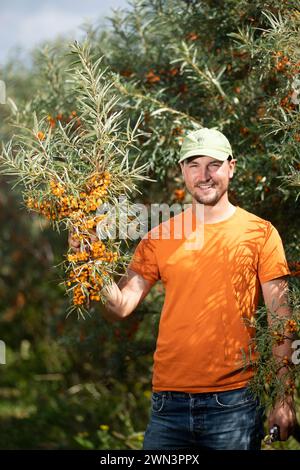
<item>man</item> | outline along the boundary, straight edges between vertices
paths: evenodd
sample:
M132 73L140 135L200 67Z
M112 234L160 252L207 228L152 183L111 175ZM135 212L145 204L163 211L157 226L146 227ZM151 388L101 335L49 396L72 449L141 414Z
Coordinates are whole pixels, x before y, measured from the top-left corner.
M217 130L204 128L188 134L183 141L179 162L187 189L192 197L192 207L152 230L139 242L126 274L119 282L104 290L107 300L103 315L110 321L124 319L133 312L159 278L165 286L165 300L161 316L154 360L151 415L145 434L143 449L180 449L193 447L207 449L259 449L263 435L261 407L251 394L247 386L254 373L251 367L244 368L241 351L249 352L249 341L255 334L244 319L251 319L257 307L260 287L268 310L288 317L286 275L290 275L280 236L271 223L228 202L228 187L236 166L229 140ZM287 396L285 400L276 404L269 417L269 426L279 425L281 440L287 439L296 423L292 396ZM277 360L291 353L288 341L273 350ZM185 220L191 220L191 226L178 238L178 228L185 226ZM199 207L203 211L199 220Z

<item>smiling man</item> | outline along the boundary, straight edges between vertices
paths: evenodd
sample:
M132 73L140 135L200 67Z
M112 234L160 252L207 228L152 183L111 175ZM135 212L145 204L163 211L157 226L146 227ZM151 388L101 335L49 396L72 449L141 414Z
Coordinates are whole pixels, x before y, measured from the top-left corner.
M247 321L255 315L261 290L268 310L284 316L290 315L287 299L287 279L289 272L281 239L275 227L269 222L231 203L228 198L228 188L236 166L229 140L218 130L204 128L187 134L182 145L179 161L187 189L192 196L192 206L171 218L146 234L137 246L126 275L119 282L106 289L107 303L102 313L110 321L124 319L133 312L157 281L161 280L165 288L165 300L161 315L154 359L150 420L145 433L143 449L181 449L186 448L259 450L263 433L261 406L249 391L248 384L254 373L251 367L244 367L243 352L247 355L254 332ZM287 396L285 400L276 404L269 417L269 425L279 424L281 439L287 439L296 421L292 396ZM199 232L203 233L203 243L195 249L188 249L187 238ZM188 234L177 237L174 230L188 219L192 219L192 226ZM273 350L278 361L290 353L290 343L286 343ZM198 218L198 207L203 208L201 221Z
M236 162L232 157L232 151L229 142L223 134L216 130L204 128L198 131L188 134L183 143L181 151L180 163L182 172L187 189L192 196L194 206L199 203L204 205L204 215L205 223L213 222L215 220L225 219L234 213L236 209L228 200L228 190L229 182L233 175Z

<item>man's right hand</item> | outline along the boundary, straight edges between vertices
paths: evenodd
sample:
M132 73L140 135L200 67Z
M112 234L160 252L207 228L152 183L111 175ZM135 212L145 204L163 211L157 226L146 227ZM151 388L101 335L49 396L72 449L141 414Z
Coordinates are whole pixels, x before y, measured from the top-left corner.
M77 253L81 251L81 243L78 239L74 238L73 233L69 231L68 240L69 247L73 252ZM92 231L89 238L91 244L99 240L96 234L96 231ZM87 244L86 247L88 247Z
M72 233L70 232L69 231L68 240L69 248L76 253L78 253L80 250L80 241L74 238Z

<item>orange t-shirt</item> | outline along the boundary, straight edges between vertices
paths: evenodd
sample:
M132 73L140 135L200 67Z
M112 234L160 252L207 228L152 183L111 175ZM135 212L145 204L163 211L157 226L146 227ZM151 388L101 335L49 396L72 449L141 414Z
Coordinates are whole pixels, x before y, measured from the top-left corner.
M275 278L290 274L281 239L275 227L269 222L237 206L233 215L223 221L211 224L202 224L203 242L201 246L195 245L191 250L191 243L200 230L191 206L180 214L169 219L147 233L138 244L128 268L138 273L152 284L161 279L165 289L165 299L160 320L154 362L152 387L153 391L182 391L192 393L219 391L244 387L254 373L252 368L245 369L243 354L249 352L249 342L255 333L253 328L247 326L243 318L251 318L256 312L260 290L260 284ZM186 236L178 235L178 230L186 216L191 217L192 225Z

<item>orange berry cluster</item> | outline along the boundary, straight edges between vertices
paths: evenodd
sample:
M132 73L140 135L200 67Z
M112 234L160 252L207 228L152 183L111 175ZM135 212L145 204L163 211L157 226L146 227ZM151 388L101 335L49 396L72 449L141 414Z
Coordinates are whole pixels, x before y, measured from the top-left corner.
M293 63L291 59L288 56L284 55L282 51L279 51L273 54L273 55L275 59L275 69L276 71L284 74L291 77L296 74L299 73L300 65L300 61Z
M297 322L295 320L291 319L289 320L287 320L286 325L287 331L290 332L297 332L298 328L297 327Z
M276 64L275 67L278 72L281 72L285 71L286 68L292 64L287 56L283 56L283 52L279 51L274 54L276 60Z
M49 185L51 193L59 199L54 202L50 199L40 203L32 198L27 199L27 205L29 208L36 209L43 215L49 219L55 220L70 217L78 220L82 219L84 215L94 211L97 209L98 205L102 204L102 198L106 196L108 191L107 189L111 181L110 173L104 172L100 174L98 173L92 176L86 185L85 191L81 192L78 198L72 195L66 194L66 190L62 184L56 181L50 181ZM97 222L93 224L90 220L84 224L86 224L88 228L94 228Z
M107 188L111 182L111 175L106 171L102 174L96 174L92 176L89 180L87 184L87 191L80 194L80 197L87 200L87 204L80 207L86 212L90 212L96 210L99 204L103 201L100 200L107 195Z
M174 198L178 201L182 201L184 199L185 195L185 190L180 188L174 190Z
M65 217L71 219L72 225L75 229L74 238L86 244L90 236L90 230L94 230L98 222L103 219L106 215L95 215L96 210L108 193L108 188L111 181L111 175L106 171L101 173L96 173L91 176L77 197L69 193L65 184L57 180L50 181L49 188L51 195L46 199L44 198L41 202L32 197L27 199L27 206L36 210L43 215L52 220L59 220ZM103 278L108 275L103 269L95 274L95 264L97 261L103 263L112 263L117 262L119 256L118 252L107 250L105 244L100 240L90 244L83 250L76 253L71 253L67 255L67 261L72 263L72 268L67 281L67 286L72 286L74 305L79 306L94 300L99 302L100 298L99 292L103 286Z
M66 117L61 113L57 114L56 118L51 115L47 115L47 120L49 124L49 126L53 129L55 128L58 121L64 122L67 123L72 122L72 129L75 130L80 126L81 126L81 121L77 116L77 115L76 111L72 111L68 117ZM43 141L45 138L45 133L42 131L38 131L36 136L38 140Z
M58 218L52 204L48 201L44 202L39 202L33 198L29 197L26 202L27 207L31 209L37 210L40 214L46 217L46 218L54 220Z
M68 261L79 264L71 271L67 285L70 286L75 283L73 291L73 301L75 305L81 305L90 300L100 301L99 289L104 285L102 278L99 274L95 274L93 268L93 264L85 262L87 261L99 261L109 263L116 262L118 259L118 253L106 250L105 244L101 241L97 241L91 244L88 251L82 251L78 253L68 255ZM102 276L107 275L106 271L102 271Z
M117 261L118 257L118 253L117 252L107 251L105 245L102 241L98 241L91 244L91 255L93 259L100 261L112 262Z
M62 184L57 182L51 181L50 182L50 188L53 195L61 197L59 196L61 196L65 193L65 189Z
M73 262L77 262L86 261L89 259L89 255L88 252L84 251L82 252L81 252L73 254L69 254L67 257L68 261Z
M180 75L180 69L177 67L173 67L168 69L164 69L162 68L157 70L151 69L145 74L145 78L147 83L151 85L154 84L158 83L162 81L167 82L172 82L175 78L176 77Z
M177 136L179 136L183 134L184 132L183 128L179 126L178 126L174 128L173 127L172 134L172 135Z
M101 259L103 256L105 252L105 248L106 248L103 242L102 241L98 241L91 244L91 253L93 258L96 259Z
M74 226L78 228L78 233L74 233L72 236L74 239L82 241L86 238L84 234L91 233L88 231L95 229L97 225L102 219L106 217L106 215L105 214L101 215L92 215L88 217L82 212L84 211L76 211L78 212L72 214L72 221Z
M296 387L295 382L293 380L289 379L287 382L286 387L286 393L289 394L293 394L294 390L295 392Z
M145 75L147 83L153 84L159 82L161 77L152 70L151 70Z
M291 100L293 92L294 91L290 91L286 96L281 99L280 104L283 109L287 111L291 111L295 109L296 107L294 103Z
M73 301L74 305L83 305L88 299L91 300L99 301L100 297L99 292L103 286L103 280L99 274L95 274L92 265L83 265L85 266L80 266L71 271L69 276L69 280L67 283L68 286L75 284L73 291ZM103 274L107 274L104 271Z
M283 334L277 331L273 331L275 332L272 332L273 337L274 335L275 340L278 345L284 343L285 338Z
M59 113L54 117L51 115L47 115L47 119L51 128L55 128L58 121L68 123L72 121L77 129L81 124L81 120L77 117L77 113L76 111L72 111L68 116L66 116L61 113Z

